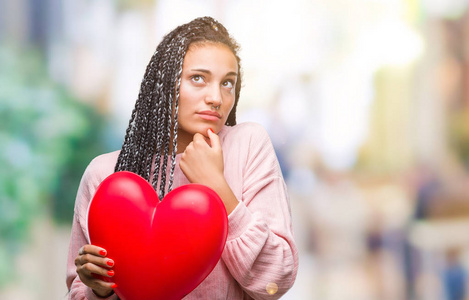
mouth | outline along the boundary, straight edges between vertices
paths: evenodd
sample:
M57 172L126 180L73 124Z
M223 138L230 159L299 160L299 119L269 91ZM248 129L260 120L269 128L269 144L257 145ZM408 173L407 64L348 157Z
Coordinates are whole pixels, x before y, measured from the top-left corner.
M216 121L221 119L221 115L217 112L212 111L208 110L204 111L201 111L197 113L201 118L210 121Z

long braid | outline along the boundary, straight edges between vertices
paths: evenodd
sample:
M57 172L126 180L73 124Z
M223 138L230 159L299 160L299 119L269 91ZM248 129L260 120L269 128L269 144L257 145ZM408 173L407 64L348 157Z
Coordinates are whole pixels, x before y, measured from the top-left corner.
M132 113L126 133L122 149L118 158L118 160L115 167L115 172L116 172L123 169L125 164L125 161L128 160L130 143L129 141L131 140L134 133L132 130L132 125L134 121L137 109L137 107L135 107L132 112Z
M172 134L171 128L173 124L172 120L176 118L175 116L172 118L167 118L165 124L165 142L163 151L164 155L162 167L163 172L162 173L161 182L165 184L160 184L160 195L164 195L166 189L166 173L169 154L170 146L170 141ZM183 36L180 40L173 39L170 46L171 52L171 57L170 61L175 63L182 62L185 54L185 44L184 46L185 39ZM180 80L179 68L173 65L171 71L169 78L171 82L176 82ZM167 92L169 93L170 96L168 100L168 105L164 108L172 112L173 110L174 88ZM175 163L175 156L172 155L171 164ZM172 182L171 173L170 175L170 182Z
M178 116L179 96L181 80L182 66L183 60L180 60L179 63L178 71L176 75L177 79L175 99L174 110L174 123L172 135L173 135L172 154L171 162L170 177L168 187L168 191L171 191L172 189L174 173L176 161L177 147L177 138L178 120Z
M160 168L162 150L163 152L164 150L163 144L165 139L164 124L168 119L165 115L165 109L167 90L166 92L165 85L167 88L168 66L168 62L170 58L169 51L171 47L166 47L164 54L160 62L158 73L158 77L161 81L158 89L160 96L159 100L160 104L157 110L157 126L156 130L157 132L157 136L155 154L155 170L153 178L153 186L155 190L157 190L160 173L165 173L164 168ZM164 195L159 195L161 200Z
M186 24L180 26L165 36L153 55L146 69L135 106L131 116L122 147L115 168L115 172L125 170L137 173L151 183L158 194L160 201L164 197L168 185L168 192L172 190L174 173L176 164L179 94L183 61L189 47L193 43L211 42L224 44L230 48L237 59L239 72L241 73L240 61L237 52L239 48L235 41L230 37L225 27L210 17L196 19ZM241 74L239 74L235 89L235 103L225 124L231 126L236 125L236 107L238 102L241 86ZM169 182L167 182L168 162L170 155L171 159L169 170ZM155 166L152 174L152 166L153 162Z

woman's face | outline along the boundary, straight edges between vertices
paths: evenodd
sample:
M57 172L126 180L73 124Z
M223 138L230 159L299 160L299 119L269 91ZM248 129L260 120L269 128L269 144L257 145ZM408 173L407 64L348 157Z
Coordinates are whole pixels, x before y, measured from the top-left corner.
M195 133L200 133L206 136L209 127L217 134L223 127L234 104L235 98L235 89L238 72L238 66L236 58L229 48L223 44L211 43L191 44L184 59L181 77L179 100L178 121L178 141L187 144L191 142Z

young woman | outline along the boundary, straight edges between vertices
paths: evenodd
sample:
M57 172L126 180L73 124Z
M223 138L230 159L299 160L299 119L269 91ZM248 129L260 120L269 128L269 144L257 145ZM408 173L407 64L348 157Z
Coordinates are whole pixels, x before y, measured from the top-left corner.
M87 207L101 181L114 172L125 170L137 173L152 184L161 200L171 188L190 183L199 183L212 188L221 198L227 211L229 229L226 245L219 262L209 276L184 299L276 299L283 295L294 283L298 266L298 255L293 236L289 202L284 182L274 150L268 135L262 127L253 123L236 124L236 110L241 88L240 60L237 54L238 47L223 25L209 17L203 17L180 26L165 36L157 48L147 67L121 150L99 156L90 163L84 174L77 194L71 239L68 258L67 281L70 299L118 299L113 292L114 283L100 280L94 277L93 273L112 278L115 274L111 268L114 262L104 249L88 244L86 237L86 219Z

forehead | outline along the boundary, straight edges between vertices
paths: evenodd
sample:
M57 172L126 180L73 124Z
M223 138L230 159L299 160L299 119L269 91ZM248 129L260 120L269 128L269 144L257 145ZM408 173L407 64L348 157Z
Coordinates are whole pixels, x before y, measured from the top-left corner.
M224 44L220 43L205 42L203 43L195 43L190 45L184 58L183 68L191 67L199 67L224 68L237 73L238 69L238 65L237 60L235 56L229 47Z

